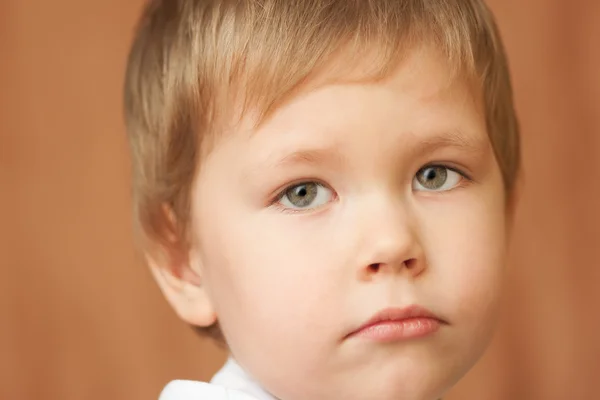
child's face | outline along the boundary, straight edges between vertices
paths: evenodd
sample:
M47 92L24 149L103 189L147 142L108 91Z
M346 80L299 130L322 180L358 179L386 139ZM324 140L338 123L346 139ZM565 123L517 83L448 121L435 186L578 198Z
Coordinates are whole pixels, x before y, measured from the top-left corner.
M281 399L400 399L433 400L442 394L472 366L487 345L495 316L505 252L505 196L501 177L487 134L482 108L465 81L450 79L446 63L431 49L414 52L389 79L383 82L325 85L299 96L280 108L256 133L240 128L226 135L202 164L193 193L192 211L197 253L193 266L201 278L209 306L213 308L234 358L269 391ZM426 308L438 318L384 324L357 334L351 334L383 309L402 309L415 305Z

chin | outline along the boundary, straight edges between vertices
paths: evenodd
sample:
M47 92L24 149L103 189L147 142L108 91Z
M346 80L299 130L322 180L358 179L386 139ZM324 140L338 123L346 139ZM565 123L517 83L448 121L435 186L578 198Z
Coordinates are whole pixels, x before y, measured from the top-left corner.
M371 396L361 397L365 399L400 400L439 400L460 380L469 368L466 364L462 369L456 364L464 364L457 360L442 360L420 359L415 357L391 363L387 366L382 366L370 376L372 383L365 382L370 388L372 392Z
M335 392L339 395L335 398L342 398L346 400L440 400L460 378L460 374L453 371L443 371L434 367L428 368L416 363L402 363L402 365L382 365L378 368L374 368L369 371L357 371L345 378L346 382L339 382L338 388L344 388Z
M393 386L387 385L378 389L373 387L373 393L369 394L365 393L360 399L396 400L438 400L442 398L446 392L450 389L452 385L448 385L436 382L424 382L412 381L408 378L398 378L399 381Z

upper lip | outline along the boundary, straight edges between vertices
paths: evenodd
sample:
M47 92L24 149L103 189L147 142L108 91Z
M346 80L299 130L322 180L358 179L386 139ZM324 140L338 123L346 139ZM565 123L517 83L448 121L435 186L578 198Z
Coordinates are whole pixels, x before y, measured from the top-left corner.
M417 318L423 318L434 319L445 324L445 321L432 312L425 308L417 305L412 305L404 308L387 308L378 312L352 332L347 336L350 336L360 331L369 327L383 322L392 321L400 321Z

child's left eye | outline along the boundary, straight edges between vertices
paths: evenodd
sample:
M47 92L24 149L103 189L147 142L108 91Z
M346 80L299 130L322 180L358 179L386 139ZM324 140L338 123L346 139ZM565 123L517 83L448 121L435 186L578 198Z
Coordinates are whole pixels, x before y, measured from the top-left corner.
M451 190L460 184L464 177L462 174L452 169L442 165L430 165L419 170L413 180L413 189L419 191L435 191L439 192Z
M307 210L316 208L326 204L333 199L333 191L321 184L316 182L305 182L291 186L285 189L278 199L278 203L285 208L296 210Z

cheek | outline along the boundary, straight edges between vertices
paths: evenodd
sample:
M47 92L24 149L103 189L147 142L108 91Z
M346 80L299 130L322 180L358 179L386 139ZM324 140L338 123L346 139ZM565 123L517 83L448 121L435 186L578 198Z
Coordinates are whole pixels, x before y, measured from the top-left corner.
M233 346L238 332L243 332L244 340L264 341L268 338L288 338L284 341L289 343L290 336L318 327L321 322L325 323L329 318L319 318L317 314L323 314L322 304L331 304L334 288L326 286L336 281L325 276L332 268L326 268L333 260L325 245L325 233L305 223L281 223L295 216L273 216L259 213L251 216L229 214L214 216L210 230L206 229L203 244L206 268L206 278L220 323ZM269 344L277 347L277 342Z
M241 216L228 220L222 218L213 225L212 235L207 242L207 258L211 263L209 269L209 282L218 319L230 350L239 362L254 373L256 378L274 387L279 382L300 382L311 377L303 375L330 364L332 339L340 340L330 328L336 321L336 310L342 309L340 291L346 290L335 283L340 281L331 275L334 255L326 249L325 233L299 223L282 226L267 218L245 219ZM271 365L282 365L281 369L274 371ZM294 368L288 367L292 359ZM265 358L265 350L270 355Z
M449 311L457 321L472 328L482 327L491 324L495 319L503 276L505 260L505 222L503 203L492 197L487 201L466 202L454 209L452 213L445 213L435 223L431 223L429 229L429 250L427 256L437 286L435 291L441 295L443 303L449 306Z

